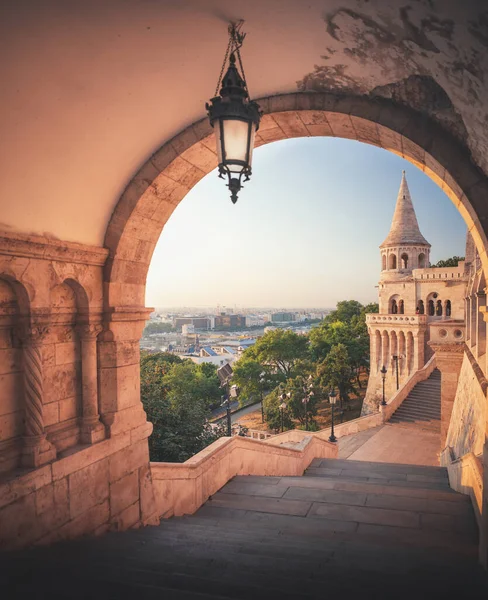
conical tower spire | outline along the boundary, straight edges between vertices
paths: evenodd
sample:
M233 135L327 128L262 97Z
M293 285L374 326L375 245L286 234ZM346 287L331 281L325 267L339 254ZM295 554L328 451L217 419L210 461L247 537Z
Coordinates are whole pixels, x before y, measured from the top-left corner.
M430 245L421 233L419 227L406 179L405 171L403 171L401 182L390 232L380 248L394 246L417 245L426 245L430 247Z

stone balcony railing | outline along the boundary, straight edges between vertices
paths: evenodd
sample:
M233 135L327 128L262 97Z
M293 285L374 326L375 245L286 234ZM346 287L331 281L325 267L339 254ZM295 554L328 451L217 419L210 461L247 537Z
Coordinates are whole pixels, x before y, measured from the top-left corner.
M369 325L390 325L399 326L403 325L408 326L412 326L427 325L427 315L421 315L417 314L413 315L403 314L384 314L372 313L366 315L366 323Z
M465 322L463 321L450 320L444 321L430 322L430 342L435 345L444 344L457 344L465 342Z

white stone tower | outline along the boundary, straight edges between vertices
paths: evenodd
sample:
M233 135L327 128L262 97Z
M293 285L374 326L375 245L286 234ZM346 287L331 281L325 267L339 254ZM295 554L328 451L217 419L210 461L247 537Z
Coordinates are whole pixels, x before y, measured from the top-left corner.
M381 370L383 366L388 370L385 379L385 390L387 398L395 392L397 387L415 371L423 366L429 349L426 344L428 340L424 300L421 298L415 282L417 273L430 267L430 245L420 231L404 171L403 171L391 227L387 237L380 247L381 261L381 273L379 285L379 314L366 316L370 337L370 378L363 408L363 415L376 409L382 394L382 379Z

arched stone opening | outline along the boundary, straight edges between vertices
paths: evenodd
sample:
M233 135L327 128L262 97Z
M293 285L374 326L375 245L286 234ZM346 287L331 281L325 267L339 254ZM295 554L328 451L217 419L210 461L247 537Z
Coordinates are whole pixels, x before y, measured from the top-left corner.
M420 253L418 257L418 267L421 268L425 268L426 266L426 258L424 253Z
M451 301L449 300L447 300L445 304L445 315L446 317L450 317L451 315Z
M256 137L256 146L291 137L330 136L347 138L378 146L400 155L422 170L443 189L457 207L466 222L475 242L484 268L488 267L487 236L482 226L488 211L483 199L488 195L488 180L473 163L466 148L444 131L438 124L415 112L399 106L387 99L346 96L324 93L299 93L269 97L259 100L264 113L260 129ZM128 185L116 206L106 232L105 246L111 251L104 272L106 312L112 322L115 307L143 308L146 276L155 245L164 226L174 209L192 187L203 177L217 166L213 131L205 118L190 126L160 148L141 168Z
M9 402L2 401L2 417L0 421L0 473L12 470L20 466L22 446L22 437L24 433L24 417L25 411L23 387L23 369L22 348L16 332L20 324L21 314L20 302L12 282L0 275L0 360L2 365L9 365L8 372L2 372L2 391L0 397L6 392L9 397Z
M423 300L420 299L417 304L416 313L417 314L425 314L425 309Z
M397 268L397 258L395 254L393 253L389 255L389 269L393 270Z
M408 269L409 259L408 254L403 252L400 258L401 262L400 264L400 268L405 270Z
M386 256L384 253L382 256L382 271L385 271L387 267L387 263Z
M404 314L404 303L403 299L400 299L398 303L398 313L400 314Z

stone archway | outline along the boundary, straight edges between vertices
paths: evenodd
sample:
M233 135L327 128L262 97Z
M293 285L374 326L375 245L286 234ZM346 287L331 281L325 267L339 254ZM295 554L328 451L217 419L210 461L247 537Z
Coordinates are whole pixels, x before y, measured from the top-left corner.
M469 150L437 124L416 112L383 99L315 93L298 93L271 97L258 100L264 113L260 129L256 137L256 146L287 138L317 136L329 136L351 139L381 147L403 157L422 170L443 189L459 210L473 236L484 268L488 270L487 246L488 212L484 200L488 195L488 180L482 171L472 162ZM146 276L154 248L166 222L177 205L196 183L217 166L213 132L207 120L203 119L193 124L166 143L145 163L128 185L115 208L106 232L105 245L110 251L104 274L106 311L111 315L121 307L140 309L144 306Z

